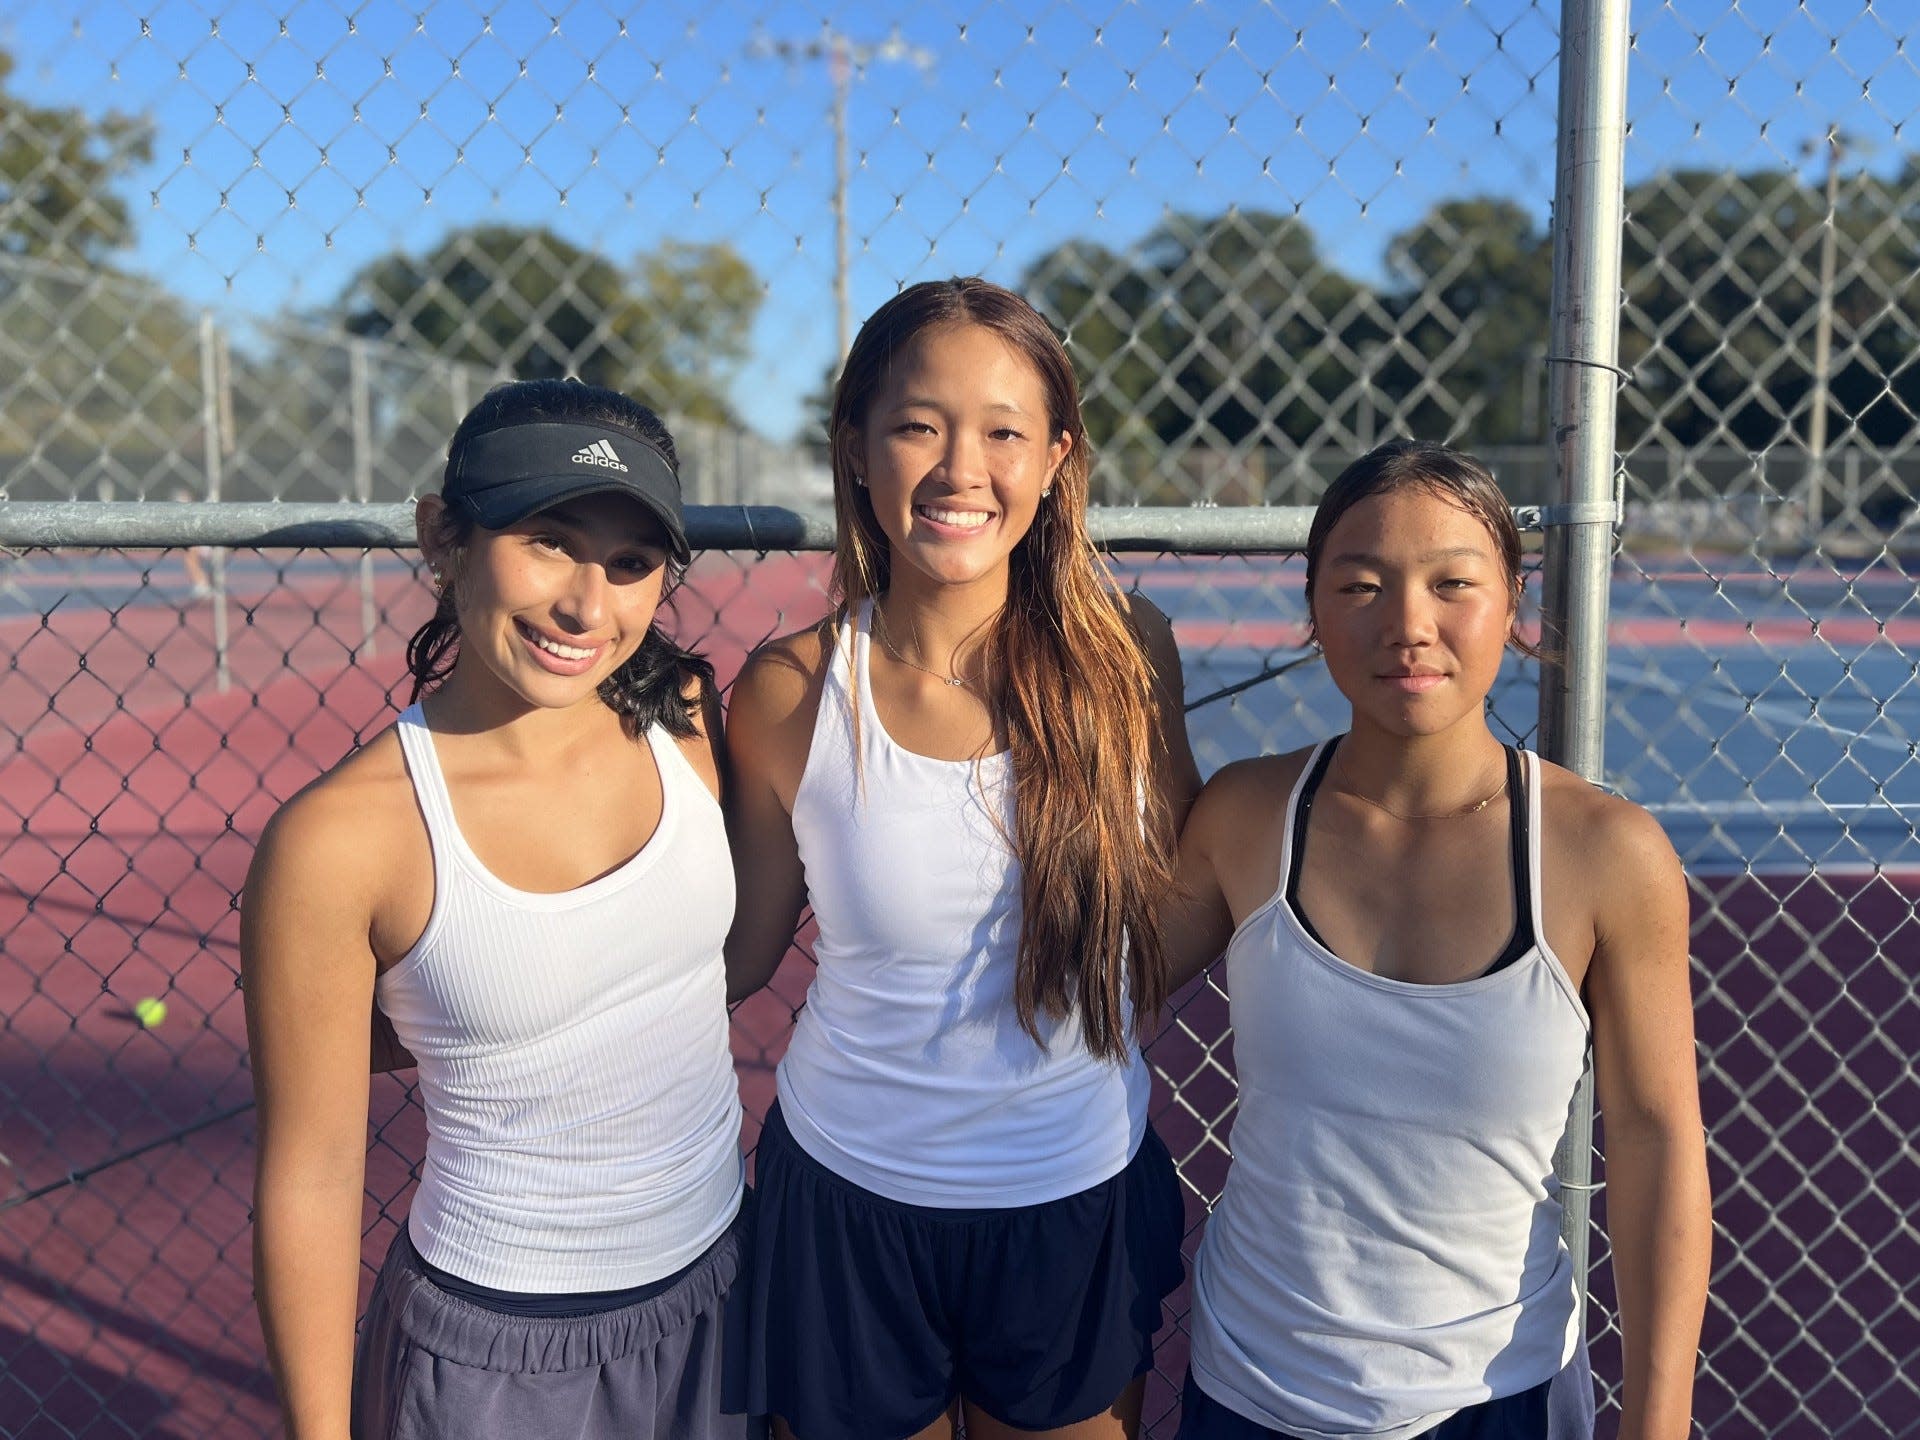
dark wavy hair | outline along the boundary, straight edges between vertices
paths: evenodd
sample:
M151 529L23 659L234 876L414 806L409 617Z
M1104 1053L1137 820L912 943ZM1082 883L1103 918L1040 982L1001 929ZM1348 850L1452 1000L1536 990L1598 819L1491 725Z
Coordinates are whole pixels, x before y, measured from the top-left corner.
M1077 1010L1086 1049L1099 1058L1121 1061L1167 997L1169 962L1158 916L1172 883L1175 830L1152 768L1157 718L1149 664L1110 575L1089 536L1086 519L1091 459L1072 362L1049 323L1021 296L978 278L960 277L915 284L881 306L860 328L834 393L830 430L838 533L832 585L841 610L886 591L892 574L889 548L866 489L855 481L854 442L895 357L919 334L945 326L980 326L998 336L1031 364L1046 394L1049 442L1067 435L1073 441L1031 526L1010 555L1009 595L991 635L1002 664L993 704L1009 735L1015 799L1012 847L1020 864L1022 907L1014 996L1018 1023L1038 1041L1040 1014L1060 1021Z
M1326 541L1338 521L1356 505L1375 496L1407 488L1423 489L1479 520L1489 531L1504 574L1515 616L1506 642L1512 649L1536 660L1556 658L1557 652L1544 637L1539 645L1526 639L1520 629L1520 609L1525 583L1522 541L1510 507L1491 470L1474 455L1437 442L1398 438L1380 445L1349 464L1327 488L1313 516L1305 550L1306 592L1309 602L1310 638L1314 638L1312 611L1315 581Z
M516 425L539 422L582 422L628 434L661 452L677 470L677 452L670 432L655 412L620 392L567 380L543 379L503 383L490 389L463 418L450 440L443 484L466 446L479 436ZM696 735L698 710L717 691L714 667L703 655L679 645L664 631L657 615L637 651L598 687L599 697L620 716L627 734L636 738L657 723L681 739ZM410 703L437 686L451 671L458 656L459 630L453 576L441 591L434 615L413 634L407 648L407 665L412 678ZM477 526L450 505L443 513L443 538L455 555L464 550ZM684 567L671 559L661 609L671 609L671 594L683 578ZM698 680L698 692L689 697L689 680Z

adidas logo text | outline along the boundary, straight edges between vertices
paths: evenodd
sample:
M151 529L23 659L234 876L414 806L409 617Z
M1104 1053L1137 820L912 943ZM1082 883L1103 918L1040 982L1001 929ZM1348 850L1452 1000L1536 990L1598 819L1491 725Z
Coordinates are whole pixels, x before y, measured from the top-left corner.
M576 451L572 457L572 463L595 466L621 472L627 472L629 468L620 458L608 440L602 439Z

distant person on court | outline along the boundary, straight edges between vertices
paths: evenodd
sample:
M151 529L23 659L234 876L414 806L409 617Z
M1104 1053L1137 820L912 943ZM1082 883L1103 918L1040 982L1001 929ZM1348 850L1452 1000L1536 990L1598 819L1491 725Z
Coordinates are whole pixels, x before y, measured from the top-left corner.
M768 982L807 903L818 921L817 973L777 1077L778 1099L760 1139L750 1367L752 1407L798 1440L884 1440L951 1436L961 1415L971 1440L1038 1434L1091 1439L1135 1435L1162 1299L1181 1279L1182 1206L1172 1160L1147 1123L1149 1079L1137 1042L1167 993L1157 918L1170 882L1174 831L1198 783L1184 733L1178 660L1164 616L1116 592L1086 534L1089 453L1071 363L1052 329L1021 297L974 278L916 284L881 307L862 327L834 393L830 437L839 533L833 615L754 654L730 696L733 837L743 904L727 949L731 994L741 997Z
M179 551L189 587L189 598L194 599L209 598L213 592L209 569L212 553L211 547L200 545L187 545ZM175 503L191 503L199 499L186 486L177 486L171 494Z
M733 877L718 796L713 670L656 623L664 592L689 558L672 437L651 410L611 391L555 380L496 386L462 421L450 444L442 492L418 502L418 534L439 591L436 612L408 646L415 700L394 726L287 802L263 835L244 896L243 970L259 1117L255 1274L263 1326L292 1436L528 1440L549 1436L695 1440L746 1435L746 1420L722 1412L720 1349L726 1303L743 1263L741 1115L729 1048L722 946L734 909ZM381 1271L355 1348L368 1101L369 1012L373 1001L417 1066L428 1139L419 1187Z
M1506 648L1528 649L1514 628L1522 585L1519 536L1494 478L1476 459L1439 445L1399 441L1371 451L1333 481L1313 520L1305 558L1313 637L1352 712L1348 731L1302 752L1229 764L1207 783L1179 849L1183 895L1168 931L1178 984L1225 951L1239 1094L1229 1175L1195 1263L1191 1360L1180 1439L1542 1440L1591 1433L1593 1397L1552 1159L1590 1046L1605 1123L1607 1207L1626 1358L1621 1435L1628 1440L1684 1440L1709 1267L1709 1196L1693 1041L1686 887L1672 847L1648 813L1495 738L1484 710Z

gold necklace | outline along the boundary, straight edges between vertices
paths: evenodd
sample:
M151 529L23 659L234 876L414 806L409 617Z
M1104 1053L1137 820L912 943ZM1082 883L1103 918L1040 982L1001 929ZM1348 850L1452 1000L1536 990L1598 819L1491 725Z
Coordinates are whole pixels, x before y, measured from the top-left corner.
M1506 792L1509 785L1504 773L1500 784L1491 792L1477 802L1468 807L1453 811L1430 814L1411 814L1398 811L1358 791L1342 781L1343 792L1364 803L1404 822L1444 820L1469 817L1479 813Z
M884 616L877 601L873 605L875 628L885 649L897 661L928 674L939 680L948 687L962 688L978 678L978 671L972 676L949 676L906 657L897 649L887 632Z

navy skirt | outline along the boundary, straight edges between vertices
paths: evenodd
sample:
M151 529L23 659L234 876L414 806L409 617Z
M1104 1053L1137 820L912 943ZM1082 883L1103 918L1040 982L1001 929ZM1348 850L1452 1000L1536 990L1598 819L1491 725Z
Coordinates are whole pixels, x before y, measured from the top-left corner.
M1162 1300L1181 1282L1184 1215L1177 1174L1165 1146L1150 1128L1130 1164L1107 1182L1055 1201L1010 1208L956 1209L911 1205L878 1196L827 1170L794 1142L776 1106L768 1116L757 1154L758 1217L752 1262L747 1357L749 1410L783 1418L799 1440L900 1440L929 1425L961 1398L1010 1427L1042 1431L1100 1416L1152 1362L1152 1338L1162 1323Z

